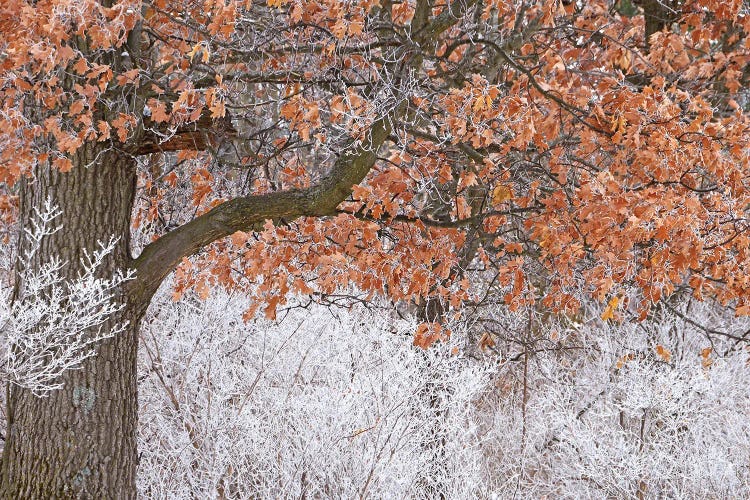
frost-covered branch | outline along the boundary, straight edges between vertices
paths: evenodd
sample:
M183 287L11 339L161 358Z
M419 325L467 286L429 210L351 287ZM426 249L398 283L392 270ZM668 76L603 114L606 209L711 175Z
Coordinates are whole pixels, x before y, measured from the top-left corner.
M126 327L125 323L109 324L111 316L122 308L116 297L122 284L134 277L132 271L118 272L108 280L96 276L104 260L113 250L117 241L114 237L107 243L98 242L98 249L85 252L82 261L83 272L74 280L65 280L61 273L66 263L56 258L44 263L35 270L29 265L45 237L53 234L61 228L53 223L62 212L48 201L43 210L37 212L24 232L30 244L22 258L19 279L22 284L13 298L7 289L0 314L0 355L2 359L0 375L6 381L31 390L39 396L62 386L60 376L68 370L79 368L82 362L94 354L98 342L121 332Z

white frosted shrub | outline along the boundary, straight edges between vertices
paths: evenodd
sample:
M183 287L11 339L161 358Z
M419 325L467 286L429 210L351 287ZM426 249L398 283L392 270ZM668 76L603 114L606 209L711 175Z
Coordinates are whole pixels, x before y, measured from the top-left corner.
M423 351L411 345L414 322L397 319L386 309L292 309L280 322L242 322L245 300L215 291L207 301L187 300L172 304L164 291L144 323L141 356L141 455L139 487L144 498L434 498L441 494L447 498L742 498L750 489L750 365L742 336L750 330L749 322L732 318L703 303L680 307L679 314L664 310L646 323L601 322L597 310L580 322L536 322L530 332L524 314L498 309L492 319L510 334L486 352L466 345L467 334L457 326L449 344ZM715 332L709 336L695 325L709 325Z
M62 212L48 200L43 209L35 213L23 231L29 243L24 255L19 257L20 287L15 291L10 284L15 257L8 247L0 253L2 274L10 282L0 290L0 381L10 383L30 390L40 397L62 386L61 376L68 370L78 369L84 361L95 354L98 343L122 332L126 325L122 323L114 323L110 320L122 307L118 295L123 284L135 275L130 271L117 272L107 280L99 276L104 260L114 249L117 240L113 239L106 243L98 242L98 249L86 250L80 264L83 270L73 281L64 279L63 270L69 263L55 257L34 269L31 264L44 239L61 229L55 222Z
M519 391L493 395L494 408L484 409L489 476L485 487L499 499L517 494L527 498L703 498L743 498L750 489L750 369L747 351L736 341L712 336L714 351L704 358L699 354L712 344L706 334L672 313L644 324L606 324L594 319L569 335L568 344L585 347L580 350L539 352L533 356L528 370L526 416L523 420ZM693 306L693 315L716 329L716 324L707 305ZM748 330L748 322L731 319L717 329L742 334ZM499 378L521 377L521 366L501 366ZM623 357L634 352L633 359Z
M425 496L437 486L452 498L476 496L481 489L482 461L471 401L488 386L490 367L449 354L447 346L426 352L411 346L414 323L395 319L381 311L330 310L320 307L293 310L278 324L262 320L244 324L241 319L245 301L216 291L206 302L163 303L144 322L141 364L141 457L139 486L143 495L152 498L298 498L304 494L311 498L398 497Z

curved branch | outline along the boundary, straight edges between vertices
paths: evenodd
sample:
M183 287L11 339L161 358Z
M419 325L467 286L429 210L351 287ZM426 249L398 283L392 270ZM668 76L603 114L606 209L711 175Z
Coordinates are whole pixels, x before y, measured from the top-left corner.
M133 261L132 267L136 270L136 278L129 286L130 296L140 302L147 302L163 280L179 263L183 258L194 254L210 243L238 231L248 231L262 228L266 220L281 220L290 221L302 216L330 216L336 214L336 207L351 194L352 187L363 180L376 161L378 148L384 143L390 132L390 120L386 117L374 122L366 141L339 157L330 172L318 184L311 187L237 198L224 202L206 213L164 235L144 248L139 257Z
M346 152L337 160L329 173L315 186L260 195L237 198L227 201L147 245L132 265L136 272L136 279L130 282L128 292L134 303L146 305L163 280L178 264L183 258L194 254L210 243L238 231L248 231L260 228L268 220L287 222L302 216L330 216L336 214L336 207L351 194L353 186L362 182L377 160L377 151L387 139L394 123L401 119L406 107L406 100L390 113L374 122L368 135L362 143ZM420 46L433 41L457 22L476 4L477 0L458 0L433 18L414 39ZM408 58L408 65L403 70L408 71L421 64L421 57Z

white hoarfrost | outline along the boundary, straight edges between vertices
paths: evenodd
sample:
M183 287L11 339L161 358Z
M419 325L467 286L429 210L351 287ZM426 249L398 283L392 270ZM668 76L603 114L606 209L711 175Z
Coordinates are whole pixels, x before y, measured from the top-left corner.
M744 342L699 330L697 322L739 338L750 333L750 324L735 318L717 319L708 305L692 303L684 319L672 312L656 315L650 322L617 324L600 322L598 317L576 329L558 333L569 350L543 351L529 357L525 419L522 410L522 367L498 375L498 390L483 405L487 465L491 473L485 490L496 492L496 497L557 498L744 498L750 490L750 360Z
M241 319L246 300L217 291L205 302L187 299L173 304L163 290L144 323L140 364L141 411L139 492L146 498L432 498L450 498L741 498L750 490L750 370L742 336L750 327L746 322L713 316L709 306L695 304L679 313L661 313L648 323L618 325L597 319L574 323L568 328L538 327L527 356L518 356L519 342L497 342L494 353L454 354L464 335L458 328L449 345L425 351L412 347L413 322L395 319L387 310L293 309L279 322L256 321L246 324ZM508 330L528 323L505 313L496 315ZM704 321L716 330L736 337L708 336L695 325Z
M134 277L131 272L117 273L110 279L98 278L97 273L104 260L113 250L116 240L98 244L99 248L85 254L81 263L83 271L76 279L67 282L60 273L67 264L56 257L33 270L30 265L44 238L59 230L54 221L62 213L48 201L42 211L38 211L25 230L25 236L30 242L28 250L20 259L21 286L15 291L7 285L0 300L0 377L4 381L29 389L40 396L61 387L61 375L68 370L79 368L84 360L94 355L97 343L122 331L125 324L105 325L115 312L122 308L115 298L122 283ZM13 257L5 251L5 275L10 276Z
M413 322L397 320L383 312L347 311L319 308L292 310L279 324L263 321L244 324L241 315L248 302L217 292L205 302L163 303L143 322L141 360L141 451L139 485L141 493L148 498L342 498L375 497L402 498L430 488L424 479L439 480L452 498L473 497L481 492L482 461L472 400L487 386L492 371L487 364L471 362L440 349L425 352L412 346Z

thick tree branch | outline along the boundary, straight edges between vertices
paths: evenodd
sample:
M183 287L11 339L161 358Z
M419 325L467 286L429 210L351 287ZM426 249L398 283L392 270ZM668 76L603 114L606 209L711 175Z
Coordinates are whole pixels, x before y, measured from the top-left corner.
M209 110L205 110L197 121L182 125L171 132L167 124L155 124L149 118L144 118L144 132L134 151L134 155L143 155L162 152L184 150L196 150L201 151L220 143L222 138L235 136L237 132L229 118L214 119Z
M364 141L343 154L335 163L330 172L316 185L306 188L238 198L227 201L146 246L140 256L131 263L137 274L137 278L131 282L128 292L136 303L147 304L151 297L165 277L186 257L194 254L210 243L238 231L248 231L260 228L268 220L281 220L290 221L302 216L335 216L337 206L350 195L353 186L362 182L377 160L377 152L391 133L392 124L400 121L407 105L405 100L402 105L374 123ZM439 36L462 18L478 0L462 0L455 2L425 25L414 40L421 46L435 42ZM421 57L413 57L407 62L412 71L421 65ZM189 143L187 149L196 149Z
M248 231L260 228L268 220L292 220L302 216L328 216L336 214L336 207L351 194L352 187L363 180L376 161L378 148L384 143L390 132L390 116L375 122L370 130L369 137L359 146L342 155L325 178L319 183L311 187L237 198L225 202L146 246L133 265L137 273L137 279L131 282L130 291L132 296L140 301L148 300L162 281L177 265L183 258L194 254L209 243L239 231Z

